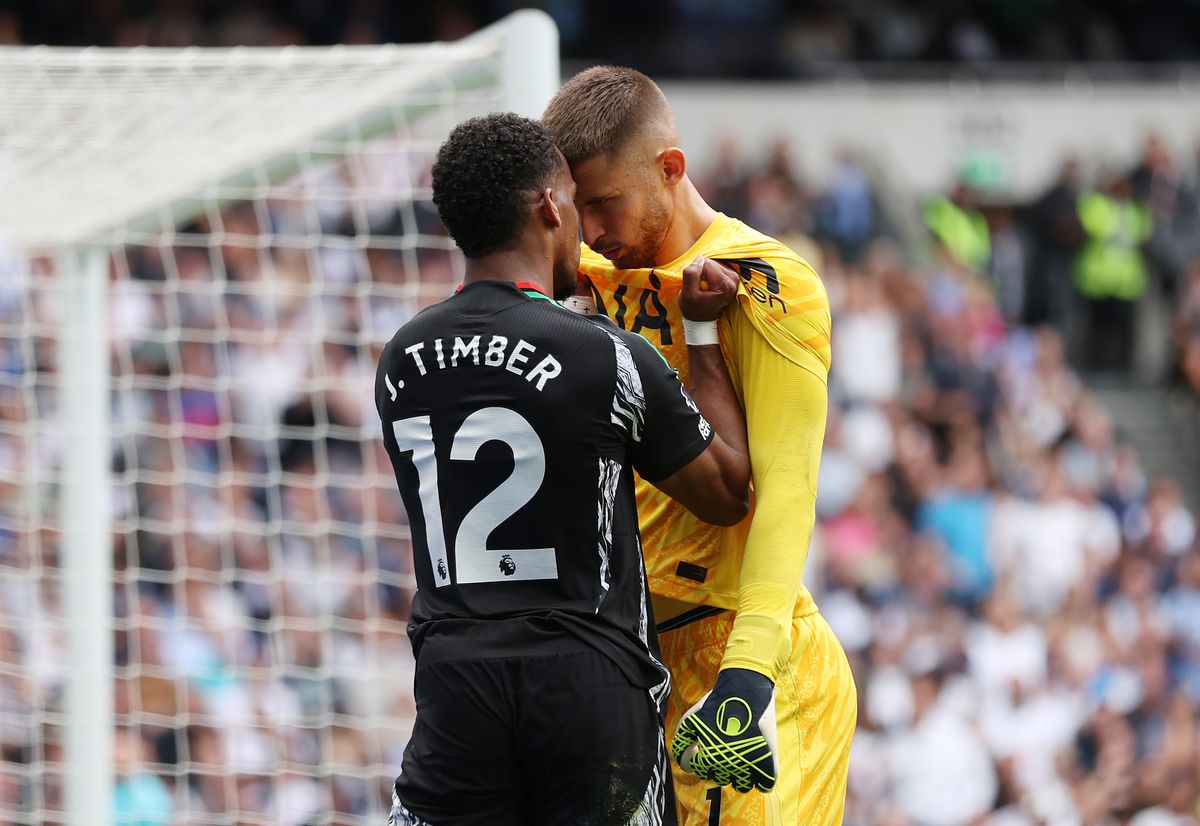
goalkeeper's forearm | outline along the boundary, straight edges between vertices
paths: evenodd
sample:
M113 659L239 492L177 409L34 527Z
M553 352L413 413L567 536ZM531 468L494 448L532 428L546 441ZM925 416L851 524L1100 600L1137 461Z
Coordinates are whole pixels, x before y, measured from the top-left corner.
M755 494L755 509L742 561L736 616L721 668L746 668L775 680L787 664L791 653L793 616L802 586L801 582L815 520L816 485L826 419L827 389L821 378L772 351L741 362Z

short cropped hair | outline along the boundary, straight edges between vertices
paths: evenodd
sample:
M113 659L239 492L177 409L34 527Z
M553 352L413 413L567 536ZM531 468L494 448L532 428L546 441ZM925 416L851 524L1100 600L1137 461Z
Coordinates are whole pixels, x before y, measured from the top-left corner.
M563 164L550 134L540 123L511 113L494 113L464 121L455 128L440 148L432 168L433 199L442 220L466 257L476 258L515 247L526 218L526 198L549 185Z
M551 100L542 118L569 164L573 164L601 155L617 155L630 139L643 133L648 126L662 126L674 130L674 119L663 93L649 77L633 69L606 65L588 69L572 77Z

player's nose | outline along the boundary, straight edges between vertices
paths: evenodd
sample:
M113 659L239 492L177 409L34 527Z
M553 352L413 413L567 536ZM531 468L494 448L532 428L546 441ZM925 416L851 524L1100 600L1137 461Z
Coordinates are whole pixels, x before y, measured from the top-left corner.
M580 214L580 224L581 234L584 241L590 247L594 247L595 242L603 236L603 227L598 221L583 214Z

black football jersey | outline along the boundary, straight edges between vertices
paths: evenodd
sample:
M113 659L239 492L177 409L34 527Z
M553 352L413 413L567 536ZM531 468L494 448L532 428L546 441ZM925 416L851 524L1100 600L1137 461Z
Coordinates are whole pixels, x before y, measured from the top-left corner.
M376 379L376 399L386 446L411 524L416 590L409 631L419 663L442 658L514 656L548 652L556 645L586 643L608 654L637 685L656 686L664 679L656 660L634 494L633 469L652 482L675 473L701 453L712 438L711 430L674 372L648 342L600 317L583 317L561 307L530 283L476 282L405 323L383 351Z

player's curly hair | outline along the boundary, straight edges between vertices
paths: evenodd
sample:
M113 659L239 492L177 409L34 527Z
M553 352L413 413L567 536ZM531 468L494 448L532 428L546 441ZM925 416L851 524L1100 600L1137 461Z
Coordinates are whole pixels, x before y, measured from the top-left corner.
M526 197L546 187L563 164L551 136L540 123L511 113L495 113L465 121L457 126L439 149L432 171L433 200L443 222L465 255L474 258L513 248L524 223Z

